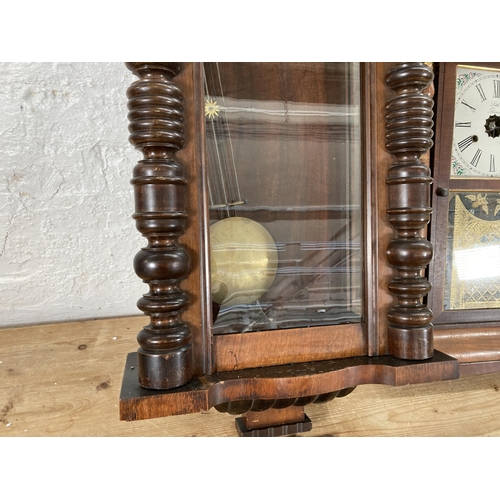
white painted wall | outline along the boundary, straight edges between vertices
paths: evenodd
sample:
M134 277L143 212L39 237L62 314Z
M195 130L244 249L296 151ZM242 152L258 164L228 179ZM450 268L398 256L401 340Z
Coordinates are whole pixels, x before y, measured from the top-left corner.
M133 257L146 241L136 229L131 216L134 210L133 189L129 183L134 165L142 156L128 142L126 89L135 78L122 63L0 63L0 327L95 318L142 314L134 304L147 288L135 274L132 267Z

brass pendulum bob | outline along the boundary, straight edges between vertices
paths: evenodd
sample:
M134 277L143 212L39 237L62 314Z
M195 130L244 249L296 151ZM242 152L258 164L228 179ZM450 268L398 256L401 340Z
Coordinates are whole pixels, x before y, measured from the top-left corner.
M260 224L250 219L242 217L231 217L217 221L210 227L211 263L212 300L222 306L229 306L253 303L261 297L271 286L276 276L278 260L278 254L274 240L268 231Z

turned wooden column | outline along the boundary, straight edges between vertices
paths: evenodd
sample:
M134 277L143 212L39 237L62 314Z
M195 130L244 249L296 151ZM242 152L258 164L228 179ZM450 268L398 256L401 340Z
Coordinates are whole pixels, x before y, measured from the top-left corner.
M431 213L430 200L430 188L432 181L429 168L420 158L432 147L433 99L423 92L433 80L433 70L423 63L402 63L394 67L387 75L386 82L396 95L386 103L386 148L396 159L388 171L387 180L389 196L388 218L396 233L387 248L387 259L397 272L389 285L389 290L395 299L394 304L388 315L388 342L389 354L398 358L412 360L423 360L433 356L433 338L432 311L422 302L432 287L423 274L432 257L432 246L422 233L429 222Z
M187 276L189 269L189 254L177 241L184 232L187 224L186 201L186 182L181 164L176 159L174 154L184 146L183 99L181 91L172 81L181 71L180 63L154 63L138 62L125 64L139 79L130 86L127 92L128 97L130 142L143 153L144 158L134 167L132 183L134 187L136 227L148 241L148 245L137 253L134 260L135 273L149 286L149 290L137 303L138 308L150 317L150 323L139 332L137 339L140 346L138 350L138 373L140 386L150 389L168 389L184 385L192 378L191 330L180 318L189 301L188 296L180 288L181 281Z

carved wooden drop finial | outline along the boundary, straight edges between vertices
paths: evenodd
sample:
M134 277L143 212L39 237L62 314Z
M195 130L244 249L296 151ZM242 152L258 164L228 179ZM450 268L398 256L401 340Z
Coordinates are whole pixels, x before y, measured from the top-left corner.
M143 153L144 157L134 168L132 182L134 186L136 227L148 241L148 245L138 252L134 260L135 273L151 288L137 303L138 308L150 317L150 322L137 336L140 347L138 351L139 384L147 389L169 389L183 385L191 379L191 334L188 326L181 321L180 315L189 302L188 296L179 288L180 282L187 276L189 269L189 254L177 241L184 232L187 224L186 201L186 180L183 175L183 168L175 158L175 152L184 146L182 91L170 81L182 70L178 63L153 63L139 62L125 64L139 79L127 89L130 142Z
M432 258L432 246L428 240L422 237L422 231L430 221L430 187L432 180L429 167L419 159L432 147L433 99L423 92L433 81L433 70L423 63L401 63L388 73L386 83L397 95L386 103L386 148L397 160L388 170L387 180L389 195L389 206L387 213L391 224L397 233L388 245L387 252L388 261L397 270L397 275L389 284L389 289L396 300L388 315L389 354L402 359L421 360L433 357L433 338L432 311L423 304L423 299L429 292L432 286L422 274Z

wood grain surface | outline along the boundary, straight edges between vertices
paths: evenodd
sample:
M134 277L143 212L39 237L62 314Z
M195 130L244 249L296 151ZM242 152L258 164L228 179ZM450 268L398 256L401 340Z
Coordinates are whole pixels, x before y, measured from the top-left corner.
M118 410L119 396L127 353L137 350L136 333L147 321L147 317L135 317L15 328L0 331L0 436L237 436L234 417L216 411L131 422L120 421ZM379 385L358 386L351 395L327 403L307 406L306 413L313 423L313 430L300 436L500 436L500 374L486 374L466 377L457 380L398 387Z

